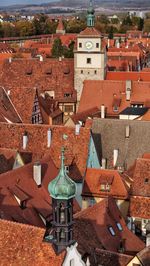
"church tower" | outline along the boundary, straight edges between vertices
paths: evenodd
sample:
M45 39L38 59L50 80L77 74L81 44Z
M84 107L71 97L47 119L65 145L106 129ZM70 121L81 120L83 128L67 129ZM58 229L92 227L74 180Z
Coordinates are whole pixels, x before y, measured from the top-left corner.
M55 179L50 182L48 186L48 190L52 199L53 219L51 223L51 227L47 229L43 240L52 243L55 251L58 254L62 251L69 246L74 244L75 242L73 239L73 198L75 197L76 191L76 186L74 182L70 179L66 172L64 162L64 148L62 148L61 159L61 167L58 175Z
M93 6L92 1L90 0L90 4L87 13L87 26L77 37L77 47L75 51L74 52L74 84L75 88L77 91L77 99L78 105L80 100L82 92L84 79L85 80L103 80L105 79L106 67L106 49L102 47L102 37L99 31L94 27L95 17L94 13L95 13Z

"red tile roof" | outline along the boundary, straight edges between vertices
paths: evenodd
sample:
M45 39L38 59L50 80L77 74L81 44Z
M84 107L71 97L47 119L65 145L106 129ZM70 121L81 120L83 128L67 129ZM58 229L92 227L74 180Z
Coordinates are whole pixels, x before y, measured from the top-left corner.
M61 147L63 146L65 147L66 161L66 166L70 162L72 162L72 165L70 165L70 172L71 176L77 180L81 180L83 178L86 168L87 159L88 155L88 148L90 137L90 127L80 128L80 134L78 135L75 134L75 128L69 128L61 126L37 125L13 124L0 123L0 148L7 148L16 149L20 151L18 152L24 151L22 145L22 140L24 132L26 131L28 136L28 142L27 147L25 151L33 153L33 160L38 160L42 158L46 155L50 154L55 163L58 168L60 167L60 155ZM50 149L47 145L47 132L50 127L52 134L52 139Z
M56 31L58 30L59 31L64 30L64 26L62 20L60 18L58 24Z
M17 150L12 149L8 149L4 148L5 149L0 148L0 173L4 173L10 170L12 170L12 169L14 165L17 154L18 153ZM32 160L32 154L28 152L21 152L20 154L22 161L23 159L24 164L30 163Z
M28 265L35 266L33 265L42 266L40 265L47 266L49 265L54 266L59 266L63 264L64 258L66 252L62 252L59 256L56 256L51 244L43 242L43 237L46 230L32 226L1 220L0 221L0 232L1 230L0 239L0 257L1 265Z
M150 74L148 72L142 71L144 72L140 71L142 72L107 72L107 74L106 79L109 80L119 80L121 81L126 80L139 81L137 80L144 81L150 81Z
M150 197L150 159L138 158L135 163L133 174L132 179L133 177L133 181L132 185L131 190L132 195L137 196L141 196Z
M4 88L0 87L0 118L1 116L0 121L2 122L4 121L10 123L18 123L22 122L21 118L16 110L14 105L12 101L11 102L11 98L8 95L8 94Z
M112 170L100 169L88 168L86 172L84 184L82 193L83 197L86 196L105 197L112 196L115 198L125 199L128 198L128 192L125 184L124 181L117 170ZM101 191L101 184L107 184L111 185L111 188L109 192L107 192Z
M121 81L100 80L95 81L91 80L88 80L84 81L84 86L79 106L78 112L82 112L95 107L96 105L99 109L101 105L105 105L107 115L111 115L116 116L123 110L127 107L131 107L130 106L133 102L134 104L139 103L143 104L146 107L150 106L149 101L150 101L149 86L149 82L138 82L134 81L132 82L131 99L128 101L126 101L125 85L125 81ZM115 99L120 102L120 106L118 109L118 111L113 109L114 98Z
M80 212L75 215L75 224L84 224L84 225L86 229L86 223L90 224L92 227L93 235L93 239L96 233L96 235L104 249L111 251L117 252L119 248L121 240L125 239L125 254L129 254L133 255L145 247L145 244L127 228L126 224L116 204L114 199L110 197L111 198L105 199L96 204L92 207L90 207ZM110 232L108 227L112 227L115 233L114 237ZM120 223L121 227L122 227L122 231L119 230L116 223Z
M74 63L73 59L63 59L60 61L57 59L46 59L42 62L39 61L39 59L19 59L17 60L12 60L12 63L6 62L1 66L0 79L0 84L5 87L9 88L22 87L31 88L35 87L39 89L40 92L50 91L54 91L55 95L55 99L61 102L68 102L68 98L65 98L64 93L68 93L72 95L69 99L69 102L76 102L76 92L74 89ZM69 71L66 74L65 69L67 67ZM49 69L52 71L47 71Z
M99 37L97 36L101 37L101 33L94 27L86 27L83 31L82 30L78 36L78 37L82 36L80 37L84 36L83 37L89 36L92 37L96 37L94 36Z
M150 219L150 207L149 209L150 203L150 199L149 197L133 196L131 197L130 198L129 213L131 217L135 217L143 219Z

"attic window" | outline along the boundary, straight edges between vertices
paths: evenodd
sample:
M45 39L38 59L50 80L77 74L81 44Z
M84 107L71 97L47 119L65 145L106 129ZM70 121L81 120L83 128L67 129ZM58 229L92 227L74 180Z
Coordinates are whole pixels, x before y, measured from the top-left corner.
M109 192L111 187L111 185L109 184L101 184L100 186L100 190L105 192Z
M109 226L108 228L112 236L115 236L115 232L112 226Z
M73 95L69 93L65 93L64 96L65 98L69 98Z
M120 230L118 231L122 231L123 229L120 223L118 222L116 224L118 229Z

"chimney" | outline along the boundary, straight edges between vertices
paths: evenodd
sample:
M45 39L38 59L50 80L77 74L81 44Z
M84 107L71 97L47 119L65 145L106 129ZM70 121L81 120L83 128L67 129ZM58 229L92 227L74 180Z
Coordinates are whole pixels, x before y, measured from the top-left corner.
M47 132L47 146L49 149L51 145L52 133L50 127Z
M79 135L80 133L81 124L76 124L75 127L75 135Z
M107 43L108 49L110 46L110 40L109 38Z
M101 169L106 169L106 158L102 158L102 160L101 165L102 163Z
M102 103L101 108L101 118L105 118L105 107Z
M62 57L60 55L59 60L60 63L62 61Z
M150 246L150 233L146 235L146 247Z
M10 64L12 62L12 58L10 56L9 61Z
M33 166L33 178L37 185L37 186L41 186L41 166L40 162L35 162Z
M126 125L125 132L125 137L128 138L130 137L130 126L128 125Z
M10 90L8 90L7 93L8 96L10 96Z
M126 80L126 101L130 101L131 97L132 84L131 80Z
M115 168L117 163L119 151L118 149L114 149L113 152L113 167Z
M27 146L28 140L28 136L27 131L25 131L23 137L23 149L25 150Z
M41 55L39 56L40 62L43 62L43 56Z

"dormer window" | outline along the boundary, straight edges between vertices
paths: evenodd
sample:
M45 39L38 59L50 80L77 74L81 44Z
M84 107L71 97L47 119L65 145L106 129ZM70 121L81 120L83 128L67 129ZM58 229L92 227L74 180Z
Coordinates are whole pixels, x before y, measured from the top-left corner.
M101 184L100 186L100 190L105 192L109 192L111 187L109 184Z
M115 236L116 235L114 230L112 226L109 226L108 228L110 233L111 233L112 236Z
M64 96L66 98L71 98L72 96L73 95L69 93L65 93Z

